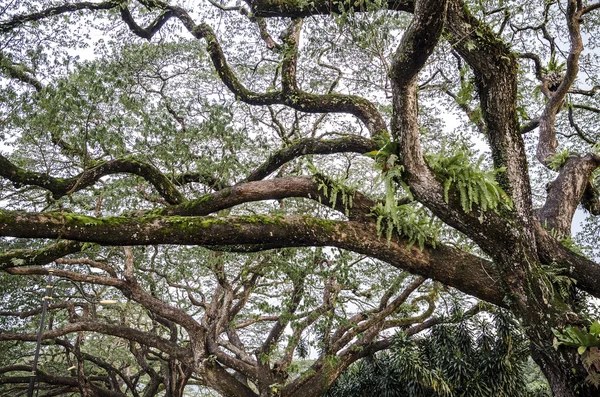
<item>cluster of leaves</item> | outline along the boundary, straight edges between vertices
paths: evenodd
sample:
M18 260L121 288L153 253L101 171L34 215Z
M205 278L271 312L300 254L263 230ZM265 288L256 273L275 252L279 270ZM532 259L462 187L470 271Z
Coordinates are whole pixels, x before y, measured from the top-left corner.
M600 387L600 322L597 319L589 328L589 332L586 327L580 327L572 325L568 325L561 330L553 329L555 337L554 342L554 346L557 350L561 345L572 347L576 347L582 359L582 363L588 372L587 381L596 387Z
M443 181L444 189L444 198L448 203L450 189L454 186L458 193L462 210L468 213L473 211L473 205L477 205L482 213L489 209L495 210L502 205L508 208L512 208L512 201L496 181L496 175L504 172L504 168L492 170L486 170L481 167L485 158L481 155L475 164L471 163L472 153L467 147L463 146L453 151L449 151L444 144L439 153L427 153L426 158L427 162L432 171Z
M375 160L376 167L382 170L381 177L385 191L385 199L383 203L378 203L372 210L372 214L377 218L377 230L380 235L385 234L389 242L395 232L409 239L409 250L415 242L422 250L426 242L434 246L438 240L437 236L440 226L438 221L421 207L408 204L399 205L397 196L399 191L405 192L408 198L412 201L412 196L409 188L404 181L403 173L404 167L398 163L398 143L386 140L381 142L381 148L365 154Z
M548 159L548 167L553 170L558 172L560 168L564 165L570 154L570 150L566 148L560 151L559 151L553 156Z
M338 379L337 383L328 391L327 397L363 396L374 395L419 397L466 396L472 397L485 396L546 396L548 390L547 383L535 391L527 389L527 347L526 340L517 328L513 318L503 312L495 313L493 323L482 319L463 319L453 324L444 324L434 327L429 335L422 338L410 338L401 333L397 335L394 347L388 352L363 360L352 367Z
M338 181L325 175L318 170L313 163L307 162L308 169L311 172L313 181L318 183L318 189L327 197L328 197L332 205L332 209L335 209L338 197L341 199L344 212L347 216L353 205L353 199L356 189L350 186L346 186L345 181Z
M424 210L423 208L408 204L388 206L386 200L386 204L378 203L372 210L372 214L377 218L377 231L382 236L384 232L389 242L395 232L409 239L409 244L407 249L409 249L416 243L419 247L421 251L426 243L435 246L438 240L437 236L440 226L438 221Z
M564 301L569 301L573 296L576 280L568 276L568 269L553 262L551 265L542 265L542 277L544 277L547 282L540 285L549 287L545 294L549 298L558 295Z
M381 137L378 142L380 146L380 150L374 150L365 154L366 156L371 158L375 160L376 165L381 169L383 174L387 173L389 171L396 166L396 163L398 159L398 143L390 140L387 138Z

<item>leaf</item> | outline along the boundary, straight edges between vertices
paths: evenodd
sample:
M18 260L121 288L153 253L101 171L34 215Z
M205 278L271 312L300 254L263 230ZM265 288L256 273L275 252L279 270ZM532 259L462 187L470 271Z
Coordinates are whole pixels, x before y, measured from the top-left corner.
M595 372L588 374L585 381L591 384L595 387L598 388L600 385L600 374L596 372Z
M590 327L590 328L589 332L593 335L597 337L599 337L600 335L600 323L597 319Z

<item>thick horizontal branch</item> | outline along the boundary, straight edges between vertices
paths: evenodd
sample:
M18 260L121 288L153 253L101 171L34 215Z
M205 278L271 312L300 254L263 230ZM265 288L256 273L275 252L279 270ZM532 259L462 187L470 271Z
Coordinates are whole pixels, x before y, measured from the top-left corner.
M189 201L182 204L148 212L137 212L136 215L191 216L203 216L244 203L267 200L276 200L293 197L302 197L317 200L323 204L345 213L352 219L359 218L364 219L370 216L371 208L377 203L358 192L339 192L333 203L330 198L322 189L322 185L325 181L318 182L308 177L287 177L246 183L223 189L214 193L204 195L198 199ZM327 191L331 192L336 186L329 186ZM351 197L344 197L344 194L351 195Z
M78 175L70 178L57 178L41 173L28 171L14 165L4 156L0 155L0 175L18 185L34 185L50 191L56 199L93 185L104 176L122 173L134 174L143 178L153 185L162 197L170 204L177 204L186 200L167 177L154 166L134 159L119 159L107 161L90 168Z
M335 221L303 216L293 216L201 217L159 216L99 218L60 213L31 213L0 211L0 236L39 238L65 238L117 246L159 244L191 245L228 247L233 250L243 249L245 245L258 246L266 244L271 248L310 246L334 246L375 257L397 267L425 277L434 279L490 302L503 306L503 294L494 278L496 273L492 264L476 256L457 249L440 245L435 247L426 246L422 251L413 246L409 249L409 240L400 238L388 241L380 237L374 222Z
M42 266L64 256L81 251L84 244L83 242L63 240L43 248L39 249L31 249L13 250L0 254L0 270L3 270L9 267L30 266Z
M346 1L332 0L334 1L324 0L318 0L308 3L301 0L280 1L274 0L246 0L251 8L253 15L263 17L306 17L314 15L327 15L341 13L346 10L362 11L361 6L356 7L353 3ZM414 8L414 1L410 0L390 0L383 6L391 10L413 12Z

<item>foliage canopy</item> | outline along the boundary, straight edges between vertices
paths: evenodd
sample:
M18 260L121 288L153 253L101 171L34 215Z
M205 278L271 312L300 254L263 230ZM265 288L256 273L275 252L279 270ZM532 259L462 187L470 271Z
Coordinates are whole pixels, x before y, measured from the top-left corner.
M29 380L31 352L40 317L39 296L51 278L55 292L43 333L45 365L36 376L55 393L121 396L182 395L186 386L198 394L210 389L229 396L320 396L351 363L391 346L393 331L415 335L443 320L443 299L457 291L509 310L522 324L533 358L546 377L555 396L591 396L597 394L597 346L586 342L597 335L597 314L587 296L600 297L598 251L573 248L573 242L592 245L598 241L598 120L600 3L589 0L552 0L533 5L511 0L410 0L350 2L331 0L247 0L243 2L174 0L38 1L4 2L0 8L0 206L0 261L2 382L10 393L23 392ZM588 211L582 235L571 237L571 224L578 207ZM101 306L100 300L117 300L117 306Z

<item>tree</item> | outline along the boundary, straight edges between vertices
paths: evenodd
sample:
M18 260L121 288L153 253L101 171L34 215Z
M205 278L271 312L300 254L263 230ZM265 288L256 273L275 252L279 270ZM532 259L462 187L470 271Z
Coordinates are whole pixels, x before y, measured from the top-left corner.
M430 0L352 3L335 1L255 0L233 5L212 1L203 8L160 1L110 1L7 6L0 27L4 40L1 62L6 88L3 92L3 141L15 150L0 157L4 209L0 213L0 235L8 237L1 268L12 275L47 274L47 263L91 249L90 244L105 246L194 245L222 251L252 252L295 247L336 247L383 261L400 269L432 279L509 310L520 319L530 340L531 353L558 396L593 395L598 391L584 382L595 377L594 366L583 366L574 346L552 347L554 332L588 326L577 291L599 297L599 265L566 246L574 213L580 204L593 215L598 214L596 134L593 126L598 116L596 42L598 3L570 0L525 5L503 1ZM177 321L190 333L199 327L193 318L183 319L136 289L136 272L124 266L116 277L104 280L169 321ZM206 358L214 353L204 341L191 344L190 365L197 371L208 369ZM95 45L100 62L75 62L72 49ZM454 131L443 130L440 120L460 110L462 122ZM478 140L484 143L492 161L476 160L469 146ZM95 27L106 40L85 40L81 27ZM84 281L99 282L89 273ZM306 205L307 200L329 208ZM373 186L378 178L385 189Z
M57 303L48 307L52 319L43 337L48 343L39 379L48 393L78 391L89 396L153 396L164 390L166 396L183 396L186 387L207 386L225 395L321 395L343 370L360 358L390 346L391 338L384 337L387 330L403 328L409 336L446 320L433 315L439 285L426 283L424 278L396 272L392 275L381 271L382 263L364 258L355 258L347 252L336 254L310 250L280 251L276 254L237 255L196 249L155 250L146 268L144 262L148 251L125 247L124 258L109 252L102 262L82 257L56 260L59 265L68 265L71 269L53 269L53 277L60 277L61 284L55 284ZM21 342L36 340L30 323L14 324L16 318L27 319L41 311L24 309L32 303L23 302L17 290L8 293L15 308L0 314L9 320L11 332L0 332L0 341L10 341L12 353L4 357L0 384L9 385L7 392L25 391L32 368L20 358L31 356ZM196 344L205 344L200 365L194 363L193 349ZM294 357L306 358L311 350L312 363L301 369ZM107 298L122 301L116 306L100 306ZM91 266L104 271L109 275L89 274ZM126 263L123 269L110 264L121 259ZM467 314L475 314L482 308L476 303ZM129 282L116 277L121 272L128 275ZM107 286L118 288L121 293L109 290ZM184 264L195 263L192 270Z

